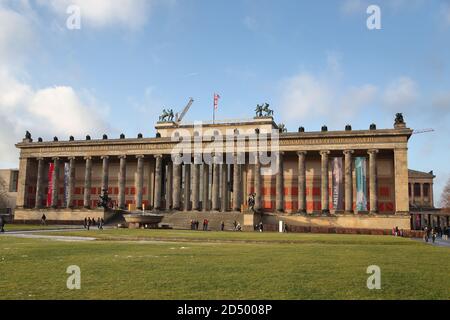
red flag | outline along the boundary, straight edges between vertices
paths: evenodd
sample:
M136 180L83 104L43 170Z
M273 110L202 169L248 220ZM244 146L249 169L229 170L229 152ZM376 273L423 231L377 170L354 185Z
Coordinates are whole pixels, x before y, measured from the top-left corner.
M214 94L214 109L217 110L218 108L218 100L220 99L220 95L215 93Z

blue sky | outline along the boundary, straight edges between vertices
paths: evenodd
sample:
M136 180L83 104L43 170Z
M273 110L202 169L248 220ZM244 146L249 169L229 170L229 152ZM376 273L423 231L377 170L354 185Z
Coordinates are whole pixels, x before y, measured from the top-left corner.
M25 131L49 139L56 135L63 139L71 135L81 138L88 134L99 137L103 132L115 137L122 133L132 137L141 132L146 136L154 136L154 123L163 107L181 110L191 96L196 100L185 120L210 120L212 116L213 93L218 92L221 96L217 118L252 118L255 104L269 102L275 111L276 121L285 123L290 131L295 131L301 125L308 130L319 130L324 123L332 130L341 129L349 122L356 129L368 128L373 121L379 128L392 127L395 112L403 112L408 126L415 129L434 128L436 132L414 135L409 142L409 168L426 171L434 170L436 174L435 198L439 199L443 186L450 175L450 128L450 1L399 0L383 1L349 0L338 1L258 0L235 1L177 0L48 0L0 0L0 167L17 167L18 156L13 144L21 139ZM66 29L67 6L75 3L81 10L81 30ZM381 30L369 30L366 25L368 4L377 4L381 10Z

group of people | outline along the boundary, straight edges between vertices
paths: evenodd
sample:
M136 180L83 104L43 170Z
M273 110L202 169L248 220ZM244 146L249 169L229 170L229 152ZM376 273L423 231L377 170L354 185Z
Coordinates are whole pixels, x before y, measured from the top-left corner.
M434 243L437 237L441 237L442 240L448 240L449 232L450 234L450 229L446 225L443 229L439 226L435 228L431 228L426 226L424 228L425 233L424 234L424 242L428 242L431 237L433 243Z
M190 220L190 229L193 230L199 230L199 226L200 224L198 220L192 220L194 219ZM235 220L233 223L233 230L236 231L242 231L242 227L241 227L240 223ZM202 230L204 231L208 231L209 221L208 219L204 219L203 221ZM221 231L225 231L225 222L223 221L221 221L220 225L220 229Z
M88 230L90 230L90 227L93 226L97 226L99 230L100 229L103 229L104 221L104 219L102 218L98 218L96 222L95 218L85 217L84 222L84 228Z
M403 229L399 229L397 225L396 227L392 229L392 235L394 236L398 236L403 237Z
M254 227L254 231L263 232L264 228L263 224L261 221L260 223L255 225Z
M190 222L191 230L199 230L199 228L200 222L197 220L191 220ZM207 231L208 229L209 220L204 218L202 228L203 231Z

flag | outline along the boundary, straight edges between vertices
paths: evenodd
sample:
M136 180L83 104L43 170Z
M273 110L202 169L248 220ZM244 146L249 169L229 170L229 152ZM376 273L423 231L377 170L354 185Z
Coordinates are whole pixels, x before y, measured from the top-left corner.
M217 110L218 108L218 100L220 99L220 95L215 93L214 94L214 109Z

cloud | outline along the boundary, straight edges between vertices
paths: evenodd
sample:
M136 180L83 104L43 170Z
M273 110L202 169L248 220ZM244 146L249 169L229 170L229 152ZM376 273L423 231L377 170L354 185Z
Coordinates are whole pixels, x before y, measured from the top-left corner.
M20 82L10 75L3 71L0 76L0 121L0 162L13 162L18 160L14 144L21 140L26 130L30 131L35 137L40 136L49 139L55 135L67 140L70 134L80 138L89 133L97 136L108 130L108 126L99 115L99 111L108 112L107 108L98 103L94 97L88 92L77 93L73 88L66 86L58 86L36 90L32 89L29 85Z
M28 82L25 70L29 58L33 41L39 41L39 36L32 30L35 26L32 15L28 12L23 13L1 6L6 2L0 2L0 166L12 166L17 164L18 152L14 145L23 138L25 131L29 130L35 137L40 136L48 139L56 135L66 139L71 135L80 136L88 133L100 135L108 126L100 115L99 111L108 114L108 109L97 101L93 95L87 90L78 91L69 86L56 86L44 88L34 88ZM25 1L22 5L27 9Z
M34 41L32 27L29 21L24 16L13 10L2 7L0 2L0 63L8 61L8 64L11 68L11 63L16 65L22 62L26 55L27 48L30 48Z
M387 106L399 108L407 106L412 106L417 100L419 96L418 89L417 85L411 78L403 76L391 82L386 89L384 93L383 99Z
M118 25L133 29L137 29L143 26L147 22L154 1L148 0L122 0L118 1L114 0L55 0L39 0L39 4L48 7L53 11L60 16L68 16L66 12L68 7L72 5L80 7L81 11L81 18L82 28L85 23L91 26L99 28Z
M303 72L282 81L281 87L280 102L283 118L293 121L301 121L320 120L330 124L337 123L341 124L344 121L354 118L363 111L370 107L377 95L378 89L375 85L369 84L365 84L358 86L346 86L342 84L340 78L343 74L339 65L334 58L331 63L328 55L328 67L325 73L321 75L314 75L307 72Z

